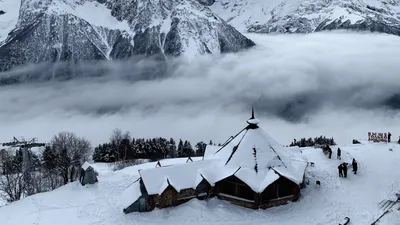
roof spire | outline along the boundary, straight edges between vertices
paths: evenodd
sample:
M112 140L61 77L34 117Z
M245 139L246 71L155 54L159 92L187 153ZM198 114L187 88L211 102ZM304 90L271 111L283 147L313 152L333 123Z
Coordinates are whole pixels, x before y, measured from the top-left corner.
M252 114L251 118L247 120L247 123L251 125L255 125L257 128L257 124L259 123L259 120L255 118L254 112L254 108L252 105Z

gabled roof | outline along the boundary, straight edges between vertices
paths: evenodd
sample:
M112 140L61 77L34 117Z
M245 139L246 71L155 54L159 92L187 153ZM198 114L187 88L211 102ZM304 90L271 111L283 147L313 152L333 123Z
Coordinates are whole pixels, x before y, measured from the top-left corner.
M122 192L121 199L121 203L123 206L124 207L128 207L138 199L142 194L140 190L140 178L130 185Z
M141 177L145 185L147 191L149 195L162 194L165 189L170 185L178 192L183 189L192 188L196 188L201 181L201 169L209 167L212 163L216 162L213 160L209 160L205 161L195 161L190 163L173 165L174 166L167 166L159 168L144 169L139 171Z

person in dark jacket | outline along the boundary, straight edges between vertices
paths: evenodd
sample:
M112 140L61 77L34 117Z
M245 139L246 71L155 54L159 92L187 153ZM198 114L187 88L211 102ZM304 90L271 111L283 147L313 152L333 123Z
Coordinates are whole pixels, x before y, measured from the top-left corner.
M358 167L357 162L353 157L352 165L354 173L355 175L357 173Z
M388 141L390 144L391 140L391 134L392 133L388 132Z
M343 177L343 167L341 163L338 167L339 175L339 177Z
M337 159L341 160L341 150L342 149L338 148L337 153Z
M344 177L347 178L347 172L348 168L347 163L343 163L342 165L343 173Z

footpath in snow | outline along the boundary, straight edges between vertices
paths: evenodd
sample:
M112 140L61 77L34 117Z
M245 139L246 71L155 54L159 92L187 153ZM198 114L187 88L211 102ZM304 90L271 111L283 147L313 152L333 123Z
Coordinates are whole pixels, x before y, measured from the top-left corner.
M381 201L395 199L395 193L400 192L400 171L398 167L400 160L400 144L367 143L358 145L339 146L342 150L342 160L336 160L336 153L337 147L332 148L333 152L332 159L328 159L320 149L304 148L303 153L316 165L307 169L307 175L310 182L308 186L302 190L302 195L299 201L285 205L264 210L253 210L244 208L216 199L211 199L206 201L192 200L185 204L176 207L165 209L159 209L146 213L133 213L125 215L122 211L125 206L122 194L127 187L139 178L137 170L155 167L155 163L148 163L127 168L114 172L105 164L94 164L95 169L99 171L99 183L82 187L78 182L72 183L47 193L38 194L0 208L0 224L13 225L53 225L56 221L56 225L84 225L169 224L173 225L184 224L224 224L237 225L241 224L296 225L337 225L347 216L351 218L349 225L369 225L384 211L378 207ZM356 176L349 170L347 178L339 178L337 166L342 162L351 163L353 156L358 162L359 170ZM398 204L376 224L383 225L400 225L400 205ZM185 163L186 159L165 160L163 164ZM321 183L320 188L315 184L318 179Z

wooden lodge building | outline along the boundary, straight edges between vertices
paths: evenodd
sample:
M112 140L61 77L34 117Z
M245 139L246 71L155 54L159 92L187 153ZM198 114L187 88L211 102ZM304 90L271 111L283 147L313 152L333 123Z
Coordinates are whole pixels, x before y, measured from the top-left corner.
M304 183L307 160L301 153L285 148L279 144L258 126L259 121L254 116L254 110L252 117L247 121L248 125L236 135L228 139L223 146L207 146L203 160L199 161L188 160L185 164L180 164L162 167L140 170L140 178L129 187L125 192L126 207L124 213L152 211L155 207L162 208L176 206L194 198L203 199L214 197L228 201L234 204L253 209L264 208L285 204L290 201L298 201L300 194L300 190Z

